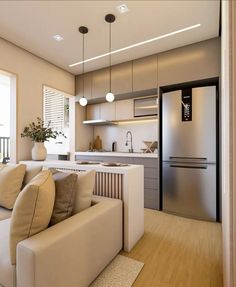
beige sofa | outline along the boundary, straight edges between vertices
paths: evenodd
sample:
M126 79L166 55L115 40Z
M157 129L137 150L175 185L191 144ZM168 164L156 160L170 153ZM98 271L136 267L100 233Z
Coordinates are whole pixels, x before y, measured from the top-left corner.
M27 239L20 242L17 246L17 262L16 266L11 265L9 253L9 227L11 212L3 208L0 208L0 286L7 287L82 287L89 286L90 284L122 248L123 235L122 232L122 202L119 200L100 197L93 197L93 206Z

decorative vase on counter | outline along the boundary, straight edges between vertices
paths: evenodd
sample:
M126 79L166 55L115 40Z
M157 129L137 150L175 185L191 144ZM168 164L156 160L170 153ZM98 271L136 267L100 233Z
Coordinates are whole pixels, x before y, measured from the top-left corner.
M32 149L32 159L36 161L44 161L46 159L47 155L47 149L45 147L44 142L34 142L34 145Z

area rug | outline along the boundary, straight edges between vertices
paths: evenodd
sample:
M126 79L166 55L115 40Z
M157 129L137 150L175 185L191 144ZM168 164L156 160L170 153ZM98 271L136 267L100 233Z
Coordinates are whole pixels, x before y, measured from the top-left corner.
M98 277L90 286L91 287L131 287L134 282L139 274L144 265L144 263L135 260L121 255L117 255L115 258Z

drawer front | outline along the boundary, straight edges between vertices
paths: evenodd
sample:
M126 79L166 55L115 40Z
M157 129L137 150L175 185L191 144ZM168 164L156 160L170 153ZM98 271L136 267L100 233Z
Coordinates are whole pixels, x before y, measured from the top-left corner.
M157 189L153 189L145 188L144 193L144 204L145 208L157 209L158 210L160 209L159 204L160 200L159 199L159 191Z
M144 184L145 188L155 189L158 190L159 186L159 182L157 177L154 179L148 178L144 178Z
M144 177L147 178L151 178L155 179L159 177L159 172L157 168L155 168L145 167L144 170Z
M158 159L156 158L134 158L134 164L144 165L146 167L154 168L158 168Z

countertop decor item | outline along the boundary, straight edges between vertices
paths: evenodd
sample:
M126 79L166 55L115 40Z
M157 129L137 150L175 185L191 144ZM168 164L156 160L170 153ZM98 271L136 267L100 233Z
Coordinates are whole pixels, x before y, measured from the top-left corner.
M80 26L82 27L79 27L79 32L83 35L82 54L82 58L83 58L82 62L82 66L83 82L82 80L83 89L82 87L83 94L79 101L80 105L82 106L86 106L87 104L87 100L84 95L84 49L85 51L84 46L84 35L88 33L88 28L84 26Z
M58 137L56 136L61 136L65 137L65 135L60 131L53 130L51 127L51 123L50 121L46 124L41 118L37 117L37 121L31 123L27 126L26 126L21 134L21 137L27 137L33 141L34 142L34 146L32 150L32 159L35 160L39 161L41 160L45 160L47 155L47 151L44 145L44 142L49 140L51 138L55 139Z
M145 146L145 147L146 148L142 149L144 153L152 153L156 150L154 149L157 149L157 141L143 141L143 142Z

